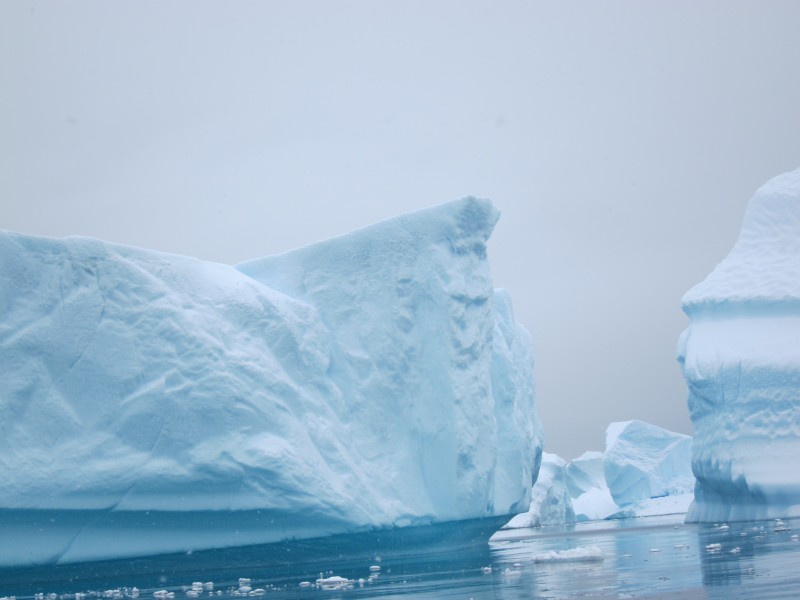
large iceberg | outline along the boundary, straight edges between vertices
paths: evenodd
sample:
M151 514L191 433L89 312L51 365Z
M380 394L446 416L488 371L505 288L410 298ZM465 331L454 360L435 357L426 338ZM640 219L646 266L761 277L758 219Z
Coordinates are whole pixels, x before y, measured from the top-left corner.
M696 477L695 502L687 517L688 521L725 521L800 516L800 471L796 460L800 452L800 169L772 179L757 191L747 208L739 239L729 254L706 279L686 293L681 303L691 322L679 341L678 358L689 389L689 409L695 432L692 463Z
M0 231L0 480L0 565L70 562L265 542L363 529L508 514L527 504L541 449L541 428L534 408L531 343L527 332L514 320L508 294L492 288L485 247L499 214L488 201L469 198L399 217L298 251L233 267L82 238L48 239Z

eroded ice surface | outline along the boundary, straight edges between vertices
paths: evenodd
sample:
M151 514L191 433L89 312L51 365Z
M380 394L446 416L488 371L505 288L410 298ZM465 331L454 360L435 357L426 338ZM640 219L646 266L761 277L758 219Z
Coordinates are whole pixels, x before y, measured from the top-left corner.
M683 298L683 308L691 322L679 341L678 358L689 388L689 408L694 427L693 470L697 477L696 499L687 519L695 521L730 521L800 515L800 472L797 468L797 457L800 453L800 169L776 177L760 188L749 202L739 238L731 252L705 280L690 290Z
M50 239L3 232L0 236L0 356L2 363L0 438L0 564L61 562L254 543L375 527L506 514L527 503L541 448L541 433L534 407L531 348L528 333L514 320L508 295L492 288L485 247L499 214L489 202L468 198L386 221L342 237L276 257L232 267L82 238Z

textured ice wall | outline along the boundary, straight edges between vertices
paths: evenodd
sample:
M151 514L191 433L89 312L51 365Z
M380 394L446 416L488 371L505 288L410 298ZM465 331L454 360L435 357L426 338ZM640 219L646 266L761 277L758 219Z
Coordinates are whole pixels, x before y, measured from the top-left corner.
M691 521L740 520L800 515L800 470L796 467L800 450L800 169L774 178L757 191L747 208L740 236L732 251L703 282L691 289L683 298L683 308L691 322L679 341L678 358L689 388L689 408L695 431L692 465L697 479L694 504L687 518Z
M52 563L272 541L289 537L309 537L361 528L505 514L528 501L541 435L534 408L530 339L513 318L507 294L493 292L484 248L498 215L489 202L467 199L411 214L287 255L241 267L259 277L272 270L298 273L298 279L275 277L276 290L232 267L81 238L55 240L0 232L0 480L0 564Z
M486 514L505 514L527 505L531 482L535 479L536 457L541 453L541 434L533 404L532 354L529 334L514 320L508 293L498 292L496 303L485 247L500 213L487 200L466 199L382 222L368 228L284 254L236 265L241 271L268 286L315 307L332 336L330 378L341 392L340 416L348 425L356 450L370 462L374 487L391 491L401 505L415 507L407 515L433 514L450 519Z

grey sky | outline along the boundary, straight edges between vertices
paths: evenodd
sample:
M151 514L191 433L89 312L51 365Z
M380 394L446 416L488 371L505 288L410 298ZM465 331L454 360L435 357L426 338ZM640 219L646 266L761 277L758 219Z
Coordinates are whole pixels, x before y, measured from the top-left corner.
M800 2L692 2L336 1L224 2L88 1L30 2L10 0L0 6L0 228L53 236L78 234L229 263L279 252L351 230L387 217L470 194L491 198L503 213L489 247L495 284L511 290L517 316L534 335L538 402L549 450L570 459L587 449L602 449L607 422L637 418L690 434L685 388L673 355L686 321L679 309L681 295L715 266L736 240L746 201L771 176L800 166Z

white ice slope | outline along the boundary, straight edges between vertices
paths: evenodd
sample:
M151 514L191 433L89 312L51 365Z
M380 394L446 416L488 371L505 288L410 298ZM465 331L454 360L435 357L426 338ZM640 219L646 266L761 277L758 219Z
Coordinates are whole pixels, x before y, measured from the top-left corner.
M50 239L0 232L0 479L0 565L100 559L316 536L355 529L507 514L528 501L542 438L534 407L530 338L514 320L507 294L492 290L485 244L499 215L489 202L470 198L392 219L354 233L281 256L233 267L80 238Z
M681 303L691 322L678 343L678 358L689 388L689 408L695 431L692 465L697 479L694 504L687 517L691 521L721 521L800 516L800 472L797 467L797 457L800 453L800 169L774 178L757 191L747 208L739 239L729 254L705 280L687 292Z

